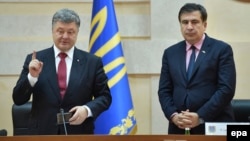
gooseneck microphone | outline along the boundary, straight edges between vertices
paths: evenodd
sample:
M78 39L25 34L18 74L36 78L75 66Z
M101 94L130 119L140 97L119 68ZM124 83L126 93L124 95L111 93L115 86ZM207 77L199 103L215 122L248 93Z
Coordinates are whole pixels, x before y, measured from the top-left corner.
M65 135L68 135L67 132L66 124L64 114L64 109L61 108L60 110L62 117L62 119L64 127Z
M0 136L7 136L7 130L3 129L1 130L0 131Z

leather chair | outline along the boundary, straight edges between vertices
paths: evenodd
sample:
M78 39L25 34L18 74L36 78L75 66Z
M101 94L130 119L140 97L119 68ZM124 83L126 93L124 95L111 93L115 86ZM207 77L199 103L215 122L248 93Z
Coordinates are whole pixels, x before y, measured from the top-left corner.
M12 107L12 113L13 129L13 134L14 136L19 135L29 135L28 125L31 113L32 102L28 102L22 105L17 105L13 104Z
M250 99L233 99L231 103L233 108L236 122L250 122Z
M5 129L1 129L0 132L0 136L7 136L7 130Z

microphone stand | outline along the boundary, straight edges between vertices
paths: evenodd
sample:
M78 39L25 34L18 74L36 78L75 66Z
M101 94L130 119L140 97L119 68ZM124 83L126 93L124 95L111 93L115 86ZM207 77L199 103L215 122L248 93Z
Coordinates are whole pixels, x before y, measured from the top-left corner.
M65 135L68 135L67 132L66 124L64 116L64 111L61 107L60 111L62 116L62 119L64 127Z

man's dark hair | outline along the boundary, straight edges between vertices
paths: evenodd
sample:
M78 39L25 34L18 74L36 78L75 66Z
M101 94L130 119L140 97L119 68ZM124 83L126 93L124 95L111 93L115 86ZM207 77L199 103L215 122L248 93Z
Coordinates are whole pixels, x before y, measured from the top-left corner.
M182 7L181 8L178 15L179 22L180 22L180 18L182 14L187 13L193 12L195 11L199 11L201 14L201 18L204 23L207 19L207 12L206 10L202 5L194 3L187 3Z

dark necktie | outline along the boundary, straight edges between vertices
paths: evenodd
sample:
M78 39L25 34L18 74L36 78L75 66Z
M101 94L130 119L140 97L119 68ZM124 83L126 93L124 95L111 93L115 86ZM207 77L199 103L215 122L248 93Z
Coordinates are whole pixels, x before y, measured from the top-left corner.
M188 81L190 79L193 69L195 61L195 48L196 47L192 46L191 45L192 53L190 57L189 65L188 66L187 75Z
M59 55L58 55L60 58L61 59L58 66L58 80L60 92L61 98L63 99L65 93L67 88L67 84L66 80L67 78L67 72L65 59L67 56L67 54L65 53L59 53Z

